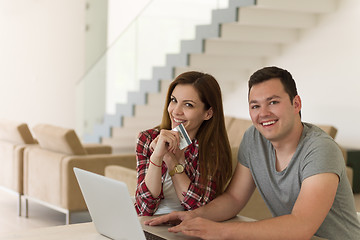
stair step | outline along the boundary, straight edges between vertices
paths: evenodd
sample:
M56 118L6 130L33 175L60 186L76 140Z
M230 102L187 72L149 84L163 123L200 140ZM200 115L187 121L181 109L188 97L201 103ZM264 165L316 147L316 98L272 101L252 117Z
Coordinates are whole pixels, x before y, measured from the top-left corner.
M233 92L238 84L239 81L243 81L247 82L249 78L251 72L255 71L253 70L247 70L239 68L238 70L233 69L235 70L230 71L227 69L215 68L211 68L203 67L205 68L185 67L176 67L175 69L175 73L179 74L186 71L197 71L204 72L210 74L215 77L219 84L223 95Z
M225 40L237 40L258 43L260 42L265 43L272 43L287 44L293 42L297 40L299 36L299 30L293 29L270 27L253 26L247 25L240 23L227 23L222 25L221 30L221 38Z
M285 0L257 0L256 6L262 7L265 8L273 8L281 10L286 10L302 12L315 13L327 13L331 12L335 10L337 5L337 1L335 0L303 0L299 1Z
M160 87L160 92L165 94L166 95L168 88L170 84L173 80L173 79L171 80L161 80Z
M219 84L222 94L223 99L224 97L224 96L231 93L236 90L238 83L239 82L233 81L223 81L221 82L220 80Z
M121 147L112 147L112 150L113 154L135 154L136 152L135 153L135 148L128 148L120 146Z
M154 105L137 105L135 106L134 117L141 117L142 119L146 119L149 117L153 118L154 117L158 118L156 119L161 119L163 113L164 103L160 103L162 104ZM164 99L165 101L165 98Z
M163 104L164 104L167 92L166 93L167 89L160 93L152 93L148 94L147 99L147 105L156 106L163 106Z
M175 73L180 73L193 70L208 73L215 77L219 84L220 85L224 83L244 81L248 81L251 72L250 70L242 69L241 68L231 71L226 70L228 69L214 68L209 68L205 67L200 69L201 68L185 67L176 67L175 69Z
M263 59L258 57L246 56L231 56L227 55L207 54L190 54L190 67L202 68L213 69L219 68L220 69L227 69L232 70L242 68L242 69L251 68L257 68L263 65Z
M256 26L280 27L283 28L291 28L304 29L309 28L315 25L317 18L315 14L309 13L289 11L279 10L259 7L255 6L252 7L238 8L238 22L245 24Z
M116 147L121 147L119 146L128 147L126 148L130 147L135 148L136 143L137 139L136 137L132 138L124 138L118 137L114 138L114 137L112 138L103 138L102 141L103 144L107 144Z
M102 141L103 144L106 144L111 146L114 154L121 153L135 153L136 143L136 138L134 139L127 139L109 138L103 138Z
M209 39L205 41L205 54L218 54L242 56L254 56L261 57L265 56L268 57L280 54L281 49L281 45L276 43L269 43L249 42L232 40L228 40L219 38L220 39Z
M135 127L126 127L128 128L120 127L113 127L112 130L112 137L115 138L119 137L130 138L137 138L140 132L146 129L141 129L141 128L137 126Z
M158 115L160 116L149 116L145 118L141 117L137 118L138 117L124 117L123 122L123 127L126 128L131 127L129 128L137 127L142 130L153 128L155 126L159 125L161 121L162 115Z

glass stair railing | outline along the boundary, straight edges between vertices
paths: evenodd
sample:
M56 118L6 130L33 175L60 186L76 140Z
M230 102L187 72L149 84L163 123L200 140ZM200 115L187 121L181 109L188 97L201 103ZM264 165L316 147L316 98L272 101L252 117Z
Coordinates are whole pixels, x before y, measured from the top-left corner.
M95 126L103 124L105 116L114 115L119 126L121 121L121 116L117 116L117 106L125 104L129 101L129 92L139 91L141 82L154 80L158 81L156 70L162 70L159 66L167 65L174 60L185 66L187 61L187 55L176 55L183 48L188 48L187 43L194 44L196 38L198 45L202 45L203 39L197 35L208 35L204 31L210 32L210 37L217 37L219 26L206 26L202 29L195 27L212 23L217 16L212 10L228 8L230 2L250 2L246 4L254 4L254 0L229 0L205 0L154 0L142 10L140 15L134 20L108 49L100 59L85 75L77 84L77 131L83 138L93 134ZM99 141L96 136L83 139L87 141ZM103 129L105 137L109 135L110 129ZM149 82L153 89L159 88L154 84ZM197 45L197 51L202 52L202 47ZM170 68L170 75L168 80L172 79Z

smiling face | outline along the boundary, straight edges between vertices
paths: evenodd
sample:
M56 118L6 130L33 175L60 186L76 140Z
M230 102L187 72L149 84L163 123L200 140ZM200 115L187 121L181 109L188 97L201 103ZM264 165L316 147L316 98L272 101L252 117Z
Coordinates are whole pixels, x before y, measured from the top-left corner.
M297 124L301 122L299 114L301 107L301 100L297 94L291 103L289 96L285 91L280 79L276 78L272 78L272 79L253 85L249 93L249 110L250 116L254 125L264 137L272 142L286 141L286 140L291 138L296 131Z
M182 123L187 131L192 140L195 137L198 130L204 120L209 120L212 116L212 109L205 109L205 104L201 101L198 93L192 85L188 84L178 84L174 89L171 95L171 100L168 106L168 111L171 122L171 127L172 129Z

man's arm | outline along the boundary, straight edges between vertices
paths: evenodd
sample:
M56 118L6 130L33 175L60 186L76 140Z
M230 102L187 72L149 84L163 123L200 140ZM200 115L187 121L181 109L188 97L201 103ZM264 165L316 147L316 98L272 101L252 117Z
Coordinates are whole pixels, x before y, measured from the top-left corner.
M252 177L250 170L246 167L238 163L230 183L226 190L223 194L212 201L208 204L193 211L197 217L200 217L215 221L222 221L227 220L235 216L241 211L248 201L253 193L255 189L255 184Z
M309 239L313 236L324 220L332 205L335 197L339 180L338 175L331 173L323 173L308 178L304 180L297 200L291 214L255 222L227 223L221 223L209 222L208 220L197 218L184 221L181 224L170 229L170 231L177 232L182 232L188 235L199 237L205 239L291 239Z

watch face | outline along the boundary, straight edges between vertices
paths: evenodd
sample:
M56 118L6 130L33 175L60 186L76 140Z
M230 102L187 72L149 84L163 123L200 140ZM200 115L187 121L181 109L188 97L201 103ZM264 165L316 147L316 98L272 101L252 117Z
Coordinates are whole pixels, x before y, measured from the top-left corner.
M178 164L178 166L177 164L175 168L177 173L182 173L184 170L184 166L180 164Z

